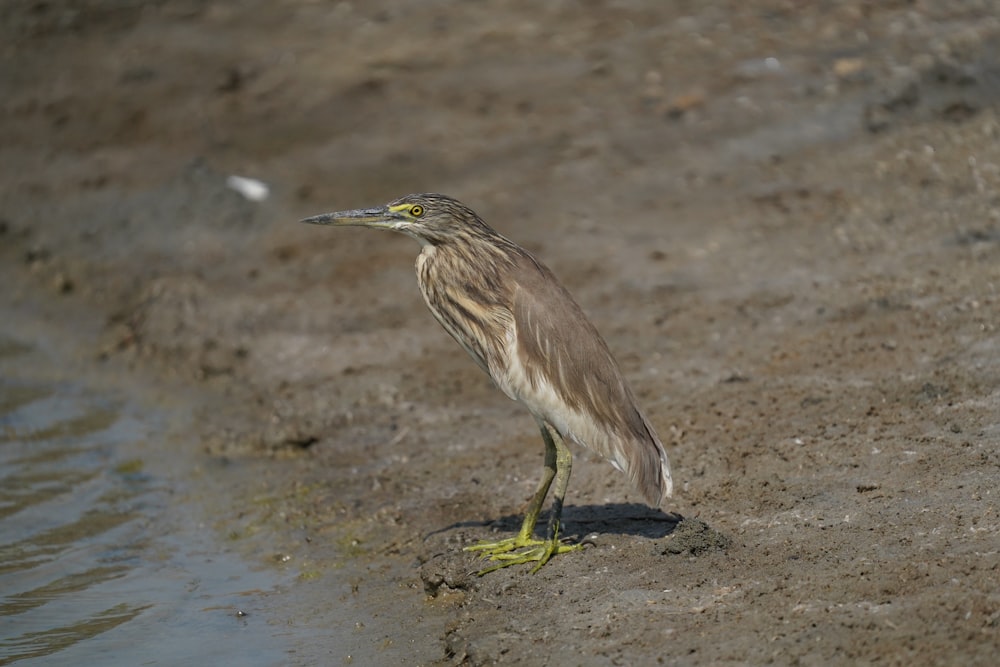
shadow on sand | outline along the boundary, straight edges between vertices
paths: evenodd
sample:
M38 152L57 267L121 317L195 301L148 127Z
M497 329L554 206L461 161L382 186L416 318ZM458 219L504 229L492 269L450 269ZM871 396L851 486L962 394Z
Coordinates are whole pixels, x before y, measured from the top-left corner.
M600 505L567 506L563 509L561 536L572 541L581 541L585 536L595 533L613 535L631 535L657 540L669 536L685 518L677 513L666 513L639 503L608 503ZM456 522L426 534L425 539L460 528L488 527L502 533L515 533L520 528L524 518L524 514L511 514L489 520ZM536 536L544 537L548 522L548 512L543 512L539 518L535 531Z

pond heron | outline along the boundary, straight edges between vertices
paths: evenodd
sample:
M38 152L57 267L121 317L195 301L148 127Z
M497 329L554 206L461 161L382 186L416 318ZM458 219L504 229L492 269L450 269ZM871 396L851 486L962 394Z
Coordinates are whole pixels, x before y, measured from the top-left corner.
M553 556L580 548L559 538L561 512L573 462L567 440L599 453L626 475L651 506L658 507L673 493L667 453L637 403L605 341L552 272L532 255L488 226L474 211L452 198L438 194L411 194L380 207L333 212L307 218L301 222L321 225L360 226L399 232L415 238L422 247L415 264L419 287L433 316L508 397L523 404L537 421L545 444L544 472L516 537L468 546L494 562L479 574L515 564L534 563L534 573ZM541 541L534 536L536 523L553 481L556 487L546 537Z

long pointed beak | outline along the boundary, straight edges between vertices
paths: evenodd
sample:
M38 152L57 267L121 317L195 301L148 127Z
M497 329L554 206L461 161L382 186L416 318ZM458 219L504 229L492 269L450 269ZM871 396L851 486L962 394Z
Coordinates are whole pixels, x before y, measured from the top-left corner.
M373 208L349 210L322 214L302 219L302 223L321 225L356 226L375 227L389 227L396 221L395 216L385 206Z

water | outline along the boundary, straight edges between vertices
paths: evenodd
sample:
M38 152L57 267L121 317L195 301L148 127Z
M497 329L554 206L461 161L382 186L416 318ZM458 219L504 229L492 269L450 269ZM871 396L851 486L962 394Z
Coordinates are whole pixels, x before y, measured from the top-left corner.
M289 640L268 623L264 595L282 584L285 575L274 568L252 569L220 541L203 506L191 499L196 470L196 447L169 439L171 421L186 418L169 409L151 408L140 401L68 376L60 361L39 345L0 334L0 665L152 665L209 664L274 665L285 662Z

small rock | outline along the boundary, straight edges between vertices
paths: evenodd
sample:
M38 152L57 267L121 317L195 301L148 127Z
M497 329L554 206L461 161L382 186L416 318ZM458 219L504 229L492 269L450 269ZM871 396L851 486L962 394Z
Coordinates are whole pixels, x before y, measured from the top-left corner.
M70 294L75 288L75 284L73 280L60 272L55 275L52 282L54 289L61 294Z
M697 90L693 90L679 95L673 98L666 106L664 110L665 115L671 118L679 118L692 111L704 106L706 99L704 92Z
M860 58L839 58L833 62L833 73L839 80L855 81L863 77L867 69L867 66L864 60Z

